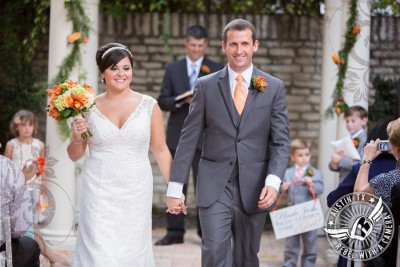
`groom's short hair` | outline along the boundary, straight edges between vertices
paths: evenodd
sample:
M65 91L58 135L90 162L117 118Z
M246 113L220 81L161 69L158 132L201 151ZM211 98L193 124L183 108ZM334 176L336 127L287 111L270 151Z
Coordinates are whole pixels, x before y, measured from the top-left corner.
M223 42L226 43L227 36L227 32L230 30L235 30L242 31L247 29L251 30L252 34L253 44L256 40L256 31L254 25L248 21L243 19L235 19L227 24L224 29L223 31L222 38Z

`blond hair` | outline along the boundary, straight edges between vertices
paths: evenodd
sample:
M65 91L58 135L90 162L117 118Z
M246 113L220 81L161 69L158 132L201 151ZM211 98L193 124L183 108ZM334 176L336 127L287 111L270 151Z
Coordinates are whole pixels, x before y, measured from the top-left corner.
M290 154L293 155L297 149L303 149L308 148L310 151L311 153L311 146L306 140L302 139L296 139L292 141L290 147Z
M36 122L34 114L30 111L26 110L21 110L14 114L14 115L11 122L10 123L10 130L14 136L18 137L19 135L18 131L17 130L19 124L28 122L34 126L34 133L36 129Z
M400 147L400 118L397 119L392 121L388 124L387 129L388 136L389 142L393 145L397 147Z

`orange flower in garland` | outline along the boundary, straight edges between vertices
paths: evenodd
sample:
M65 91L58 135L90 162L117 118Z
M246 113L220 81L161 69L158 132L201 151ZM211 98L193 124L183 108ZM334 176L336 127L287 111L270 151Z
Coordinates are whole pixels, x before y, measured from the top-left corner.
M263 93L265 92L264 87L266 87L269 85L264 81L264 77L262 76L253 76L252 79L252 81L254 89Z
M201 68L201 73L205 74L206 75L211 73L211 72L210 68L206 65L202 65Z
M358 35L361 31L361 26L359 24L355 24L353 28L352 27L352 31L353 35Z
M343 65L345 63L344 60L345 59L341 59L338 53L336 53L332 55L332 61L337 65Z
M353 138L352 141L356 149L357 148L358 148L360 143L360 139L358 138Z
M315 174L314 173L313 169L309 167L309 168L306 169L305 176L311 177Z
M71 33L68 37L68 41L69 43L73 43L78 41L84 43L85 45L88 41L88 37L86 36L81 36L83 35L79 32L75 32Z
M335 105L335 110L338 115L344 112L348 107L344 100L342 96L339 96Z
M73 43L81 38L81 33L79 32L75 32L71 33L68 37L68 41L69 43Z

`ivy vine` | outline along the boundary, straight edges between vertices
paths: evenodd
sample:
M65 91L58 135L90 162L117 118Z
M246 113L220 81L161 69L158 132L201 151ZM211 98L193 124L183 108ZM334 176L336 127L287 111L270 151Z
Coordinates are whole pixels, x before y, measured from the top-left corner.
M335 111L338 116L345 111L348 107L348 105L345 101L343 95L344 82L345 82L348 65L348 59L349 55L357 40L357 37L361 30L360 24L357 24L357 0L351 0L350 7L350 15L346 25L347 29L345 34L345 38L344 42L343 47L340 51L332 56L332 60L338 67L338 79L334 91L332 95L332 102L325 112L326 117L332 117Z

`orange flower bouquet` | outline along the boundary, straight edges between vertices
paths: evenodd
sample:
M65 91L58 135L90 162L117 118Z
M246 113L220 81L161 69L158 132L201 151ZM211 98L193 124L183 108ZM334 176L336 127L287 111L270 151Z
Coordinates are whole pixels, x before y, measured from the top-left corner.
M71 122L78 118L82 118L82 113L88 112L95 104L95 99L96 97L92 88L92 87L85 83L84 84L80 84L76 82L69 80L54 86L53 89L48 89L47 92L49 98L49 102L47 106L46 111L48 111L48 115L60 121L67 120ZM82 138L85 139L89 138L92 135L89 130L82 134Z

